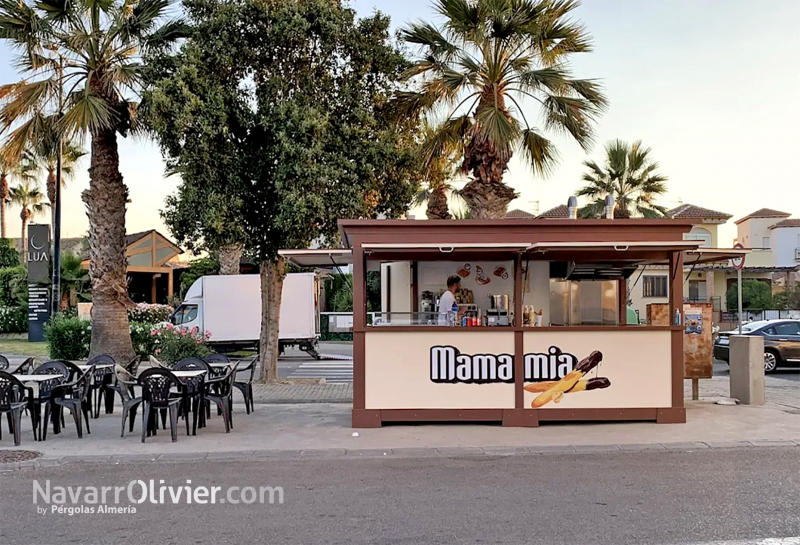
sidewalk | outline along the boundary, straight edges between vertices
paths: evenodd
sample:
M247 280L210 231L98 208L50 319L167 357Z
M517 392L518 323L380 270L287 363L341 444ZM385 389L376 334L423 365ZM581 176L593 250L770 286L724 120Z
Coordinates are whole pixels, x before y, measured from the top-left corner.
M353 395L352 388L352 383L320 384L308 383L274 384L253 383L254 404L291 404L320 403L336 403L351 404Z
M235 405L234 430L225 435L222 420L213 413L208 426L193 437L186 437L183 422L179 422L178 441L172 444L168 431L161 431L142 445L139 420L133 433L119 438L120 414L104 415L91 423L92 434L79 441L70 421L64 432L57 436L49 434L46 442L34 442L27 421L19 449L40 451L45 457L34 462L0 465L0 470L26 466L100 460L115 463L140 460L254 459L274 458L388 456L403 457L556 453L571 453L588 451L694 449L760 446L800 446L800 418L777 405L758 407L717 405L709 401L687 402L687 424L664 425L646 422L626 423L549 424L536 428L504 428L499 425L394 425L376 429L353 430L350 426L350 406L346 404L257 405L253 414L247 416L242 405ZM10 437L3 437L2 448L11 447Z

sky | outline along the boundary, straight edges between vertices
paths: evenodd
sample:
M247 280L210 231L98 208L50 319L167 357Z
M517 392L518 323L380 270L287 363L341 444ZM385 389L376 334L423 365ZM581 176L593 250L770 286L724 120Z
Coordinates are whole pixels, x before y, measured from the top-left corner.
M793 0L758 2L747 0L586 0L574 13L593 36L595 51L574 57L571 64L576 77L602 80L611 106L598 122L596 144L588 154L570 140L551 134L560 154L559 167L546 179L535 177L523 163L513 159L505 179L521 196L510 207L536 212L562 204L581 186L582 163L587 157L602 162L604 144L611 139L642 140L668 178L669 192L659 203L669 207L685 202L729 213L735 217L719 231L721 247L737 235L732 221L765 206L800 216L800 179L792 158L800 146L800 36L795 25L800 16L800 2ZM126 223L128 233L155 228L169 235L158 214L165 197L175 190L178 179L163 177L164 165L157 145L149 140L120 139L120 169L131 194ZM363 16L377 9L391 16L395 30L419 19L435 19L430 0L353 0L351 5ZM88 159L83 160L63 194L63 236L83 236L89 228L80 192L88 187ZM8 48L0 44L0 83L17 80ZM9 234L19 236L19 208L10 207ZM539 117L536 104L522 103L528 119Z

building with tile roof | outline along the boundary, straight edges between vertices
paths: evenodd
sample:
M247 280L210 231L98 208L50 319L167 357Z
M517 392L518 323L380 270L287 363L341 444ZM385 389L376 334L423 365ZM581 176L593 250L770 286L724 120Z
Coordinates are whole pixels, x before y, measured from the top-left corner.
M548 210L542 213L537 216L538 219L569 219L569 211L566 205L562 204Z

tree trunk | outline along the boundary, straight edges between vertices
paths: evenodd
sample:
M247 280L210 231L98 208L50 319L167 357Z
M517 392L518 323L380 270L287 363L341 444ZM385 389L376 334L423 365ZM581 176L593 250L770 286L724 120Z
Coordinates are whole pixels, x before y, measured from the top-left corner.
M451 219L452 217L449 212L446 189L443 185L435 188L431 193L428 203L426 213L427 219Z
M89 222L90 272L93 300L90 356L109 354L119 361L128 361L135 356L131 341L126 307L133 305L128 296L125 245L125 217L128 192L119 169L119 157L115 130L96 130L92 132L91 144L90 187L81 194L86 205Z
M517 196L514 190L501 182L483 182L479 180L471 180L461 191L461 195L469 207L472 219L501 219L505 218L510 202L514 200Z
M9 197L9 190L7 176L4 174L0 176L0 238L7 239L6 226L6 211L7 201Z
M497 150L489 140L475 135L466 147L462 170L473 174L473 179L462 189L461 194L468 206L473 219L501 219L505 217L509 204L518 196L513 189L502 182L503 177L512 154L510 150Z
M240 265L243 249L242 245L233 243L219 247L218 252L218 256L220 264L220 275L236 275L240 274Z
M285 260L279 256L275 261L260 266L262 312L262 319L259 349L259 358L262 364L261 377L263 382L278 382L279 330L279 325L282 288L285 272Z

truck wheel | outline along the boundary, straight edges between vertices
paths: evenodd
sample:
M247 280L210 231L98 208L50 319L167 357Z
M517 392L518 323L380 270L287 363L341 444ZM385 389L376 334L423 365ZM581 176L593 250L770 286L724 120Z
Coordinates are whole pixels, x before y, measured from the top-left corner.
M765 350L764 357L764 365L765 373L772 373L776 371L778 367L781 363L781 359L778 353L772 350L767 349L769 350Z

